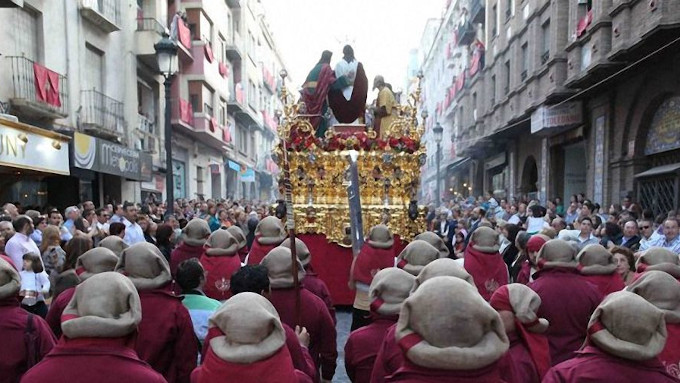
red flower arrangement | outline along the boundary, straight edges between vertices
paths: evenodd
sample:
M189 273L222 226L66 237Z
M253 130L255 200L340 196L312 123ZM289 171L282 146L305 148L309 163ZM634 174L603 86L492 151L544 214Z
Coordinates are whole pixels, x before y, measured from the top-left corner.
M390 149L396 152L405 152L411 154L417 151L420 147L420 142L416 141L409 137L405 136L397 138L391 138L384 140L380 138L370 138L366 132L358 132L354 133L348 132L338 133L327 139L318 139L312 135L303 136L293 132L287 146L289 151L302 151L309 150L313 144L326 151L347 150L364 150L368 151L375 150L386 150Z

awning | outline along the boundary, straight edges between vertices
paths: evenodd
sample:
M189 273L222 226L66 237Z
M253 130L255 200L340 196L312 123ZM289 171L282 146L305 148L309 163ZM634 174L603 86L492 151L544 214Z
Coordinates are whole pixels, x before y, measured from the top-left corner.
M676 164L671 164L659 166L653 168L635 175L634 178L638 178L654 176L667 174L671 173L675 173L680 171L680 163L674 163Z
M461 169L470 163L472 159L469 157L465 157L451 164L447 167L447 172L454 172Z

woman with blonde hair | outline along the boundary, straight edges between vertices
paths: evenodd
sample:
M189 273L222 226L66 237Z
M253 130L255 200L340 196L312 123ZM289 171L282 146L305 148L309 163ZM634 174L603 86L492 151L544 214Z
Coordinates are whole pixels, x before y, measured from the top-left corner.
M50 278L52 283L55 276L58 275L65 261L66 252L61 247L61 236L60 229L54 225L48 225L43 231L42 236L43 234L41 245L39 249L42 259L45 271Z

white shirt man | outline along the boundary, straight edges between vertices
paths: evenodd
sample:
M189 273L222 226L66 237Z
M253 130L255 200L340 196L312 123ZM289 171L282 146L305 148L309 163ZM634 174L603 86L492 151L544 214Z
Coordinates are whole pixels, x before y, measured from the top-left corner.
M7 243L5 247L5 253L12 261L17 268L17 270L22 270L23 266L23 255L27 253L34 253L40 256L40 252L34 241L28 236L34 231L32 220L26 216L19 216L15 221L15 229L19 229L11 238Z
M127 244L131 246L137 243L146 242L144 234L139 224L137 224L137 208L135 205L126 203L123 208L125 212L125 216L122 222L126 227L124 240Z

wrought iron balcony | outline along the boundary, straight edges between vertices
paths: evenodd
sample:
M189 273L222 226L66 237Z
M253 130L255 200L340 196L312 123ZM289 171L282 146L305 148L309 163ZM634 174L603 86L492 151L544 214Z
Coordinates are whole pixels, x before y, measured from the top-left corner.
M83 17L91 22L106 33L109 33L120 30L121 21L120 16L119 0L81 0L81 4L80 11Z
M234 30L231 37L228 41L226 48L226 55L229 60L241 60L243 52L243 41L240 34L235 30Z
M459 26L457 31L458 39L458 44L461 46L469 45L473 42L476 35L476 32L472 24L467 20L465 23Z
M550 55L550 53L548 50L541 55L541 64L545 64L549 59Z
M470 21L473 23L485 23L485 8L484 1L480 0L470 0Z
M56 73L41 65L24 57L10 56L6 58L11 61L11 68L13 92L10 102L13 107L21 112L30 114L34 117L61 118L68 116L67 106L68 102L68 86L66 76Z
M125 134L124 115L124 104L96 90L85 90L81 92L81 113L80 120L82 128L86 131L107 139L115 139L120 138Z

